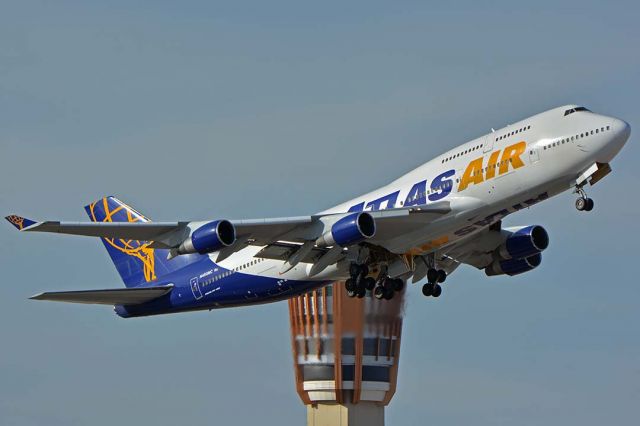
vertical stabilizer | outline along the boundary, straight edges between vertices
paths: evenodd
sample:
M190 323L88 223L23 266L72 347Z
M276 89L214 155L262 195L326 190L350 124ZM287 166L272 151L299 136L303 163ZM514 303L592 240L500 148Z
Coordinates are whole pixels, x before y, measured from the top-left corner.
M144 283L154 281L162 276L201 259L203 256L197 254L179 256L171 260L167 260L168 250L151 248L150 242L112 238L101 238L126 287L134 287ZM114 197L109 196L92 203L84 207L92 222L150 222L150 220L131 207Z

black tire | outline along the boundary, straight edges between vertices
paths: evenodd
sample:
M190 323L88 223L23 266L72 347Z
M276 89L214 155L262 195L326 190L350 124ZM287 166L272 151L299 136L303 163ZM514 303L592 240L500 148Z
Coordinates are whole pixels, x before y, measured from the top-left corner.
M390 300L392 299L394 295L394 291L389 289L385 289L384 292L384 299L386 300Z
M575 203L575 206L578 211L583 211L586 209L587 205L587 200L584 198L581 197L577 199Z
M370 291L374 289L376 283L374 278L370 277L368 277L364 279L365 289Z
M395 279L394 282L393 289L395 292L399 292L403 290L404 286L404 281L401 279Z
M388 277L383 281L382 286L383 286L385 290L393 290L394 283L393 285L394 279Z
M351 279L347 279L345 282L345 287L348 292L350 291L354 291L355 290L355 286L353 280Z
M437 282L442 283L444 283L447 277L447 275L445 271L443 270L438 270L438 278Z
M361 288L357 290L356 295L359 298L363 298L366 294L366 289L362 288Z
M427 273L427 279L429 283L436 283L438 279L438 271L432 268L430 268Z
M588 198L587 197L585 211L592 211L594 207L594 202L592 199Z
M423 285L422 290L423 295L428 297L433 295L434 284L428 283Z
M384 297L385 291L383 287L381 286L376 286L373 291L374 297L379 300L383 299Z
M442 292L442 288L440 285L436 284L435 283L433 290L432 296L437 298L438 297L440 296Z
M356 291L354 290L347 290L347 296L351 298L355 297L356 295Z

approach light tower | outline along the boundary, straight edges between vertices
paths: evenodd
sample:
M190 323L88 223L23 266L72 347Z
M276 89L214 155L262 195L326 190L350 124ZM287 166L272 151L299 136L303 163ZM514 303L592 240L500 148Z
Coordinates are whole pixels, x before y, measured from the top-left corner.
M392 300L376 300L369 290L364 298L348 298L343 282L336 282L323 288L289 300L289 308L296 388L300 397L307 408L307 426L338 425L347 426L384 426L384 407L389 404L396 390L404 300L404 291L398 292Z

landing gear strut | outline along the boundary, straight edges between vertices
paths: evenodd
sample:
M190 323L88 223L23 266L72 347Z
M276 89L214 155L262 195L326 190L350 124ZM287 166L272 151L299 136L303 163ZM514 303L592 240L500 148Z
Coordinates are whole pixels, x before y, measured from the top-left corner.
M585 192L582 187L578 187L575 191L581 195L575 202L575 206L578 211L591 211L594 206L594 201L590 198L588 198Z
M442 291L442 287L437 283L443 283L446 279L447 275L444 270L437 270L431 267L427 272L427 277L428 283L424 284L422 288L422 292L424 296L440 297Z

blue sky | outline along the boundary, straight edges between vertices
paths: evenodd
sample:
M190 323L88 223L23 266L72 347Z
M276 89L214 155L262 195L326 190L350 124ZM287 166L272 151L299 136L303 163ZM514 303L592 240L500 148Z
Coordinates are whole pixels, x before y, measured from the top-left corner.
M640 11L636 2L495 2L490 5L464 1L430 6L427 2L160 2L0 2L0 211L48 219L85 220L83 205L106 194L115 194L155 220L289 216L316 212L383 184L448 149L489 130L561 104L576 103L627 120L632 126L631 140L612 165L615 172L589 191L597 206L591 214L576 213L569 193L507 219L507 225L540 223L550 231L551 244L539 269L515 278L486 278L483 273L464 266L448 279L441 299L423 299L417 286L409 289L397 394L386 412L389 424L491 425L500 424L636 424L640 397L640 319L636 261L640 206L636 196L639 157L634 128L639 125ZM294 390L286 304L123 321L106 308L27 301L27 296L45 290L119 287L122 282L97 240L47 235L19 235L5 223L0 246L0 423L16 425L69 425L237 423L301 424L306 413Z

